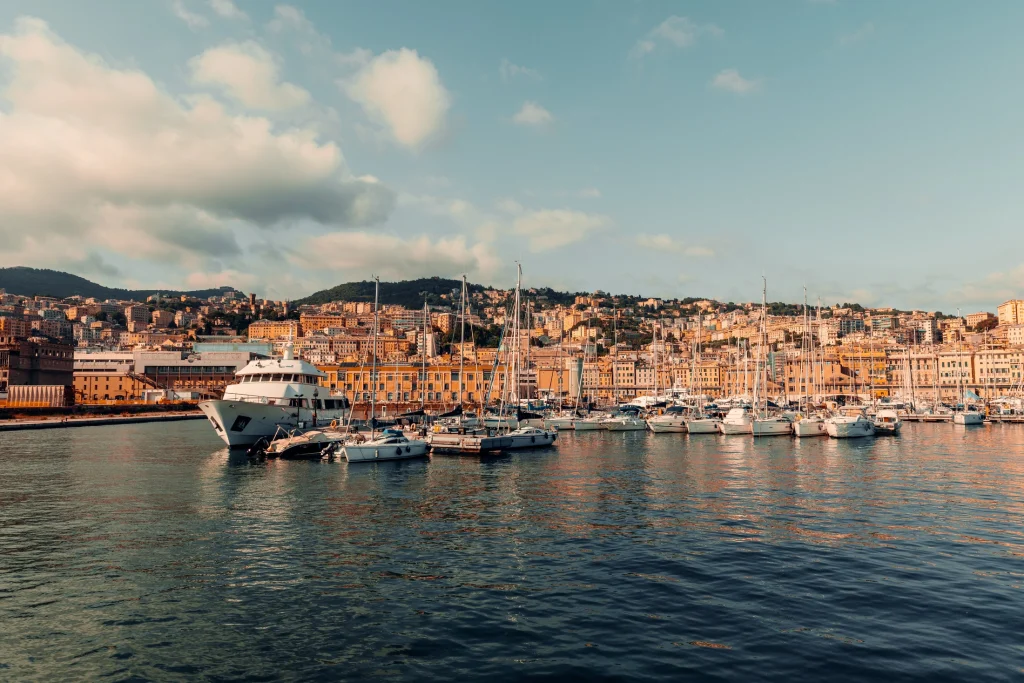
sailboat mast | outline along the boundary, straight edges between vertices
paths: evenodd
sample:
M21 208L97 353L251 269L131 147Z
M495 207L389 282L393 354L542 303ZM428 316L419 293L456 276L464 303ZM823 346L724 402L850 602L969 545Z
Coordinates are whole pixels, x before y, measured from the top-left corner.
M460 308L460 365L458 389L458 396L459 406L461 406L463 401L464 375L464 369L465 351L464 347L465 337L465 323L466 301L467 287L465 273L462 278L462 286ZM460 423L462 418L460 413Z
M376 369L377 363L377 346L379 323L378 313L379 295L379 277L374 276L375 286L374 309L374 324L372 348L371 381L370 424L371 428L371 437L374 431L375 419L375 407L377 383L378 382Z
M426 366L427 352L426 348L428 343L429 317L429 311L426 299L424 305L424 314L423 343L421 349L421 373L419 386L421 399L421 408L425 407L426 395L424 389L426 382Z

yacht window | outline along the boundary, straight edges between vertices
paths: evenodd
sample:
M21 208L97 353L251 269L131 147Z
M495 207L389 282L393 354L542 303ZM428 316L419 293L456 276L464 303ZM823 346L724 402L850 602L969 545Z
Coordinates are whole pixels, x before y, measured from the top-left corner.
M275 374L277 373L273 374L270 381L277 382L281 381L282 379L282 375L280 374Z

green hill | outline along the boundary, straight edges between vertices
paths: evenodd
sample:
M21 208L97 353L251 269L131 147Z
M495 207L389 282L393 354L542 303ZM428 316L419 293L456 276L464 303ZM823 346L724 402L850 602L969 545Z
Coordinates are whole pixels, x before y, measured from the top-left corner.
M167 296L179 296L184 295L197 298L205 298L222 295L226 292L234 291L232 287L187 291L159 290L155 289L133 290L106 287L69 273L47 269L20 267L0 268L0 288L9 293L27 296L45 296L65 298L77 295L88 298L145 301L147 297L157 293Z
M413 309L422 308L424 301L432 305L452 302L451 295L454 290L456 301L462 285L461 280L433 277L397 282L380 282L380 303L400 305ZM372 302L374 298L374 281L361 281L342 284L329 289L319 291L293 303L298 304L322 304L334 301L359 301ZM484 291L484 287L480 285L468 284L469 293ZM442 299L440 295L449 295L449 299Z

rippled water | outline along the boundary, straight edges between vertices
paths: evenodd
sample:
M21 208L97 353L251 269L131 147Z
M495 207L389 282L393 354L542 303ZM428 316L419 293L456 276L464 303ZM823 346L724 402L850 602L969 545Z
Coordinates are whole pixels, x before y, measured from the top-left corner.
M0 434L0 679L162 679L191 676L217 680L380 678L517 680L529 677L653 680L686 676L711 680L1010 680L1024 675L1024 426L907 425L901 438L849 441L610 433L563 434L557 449L482 459L438 456L428 461L369 464L274 462L253 464L220 448L205 421Z

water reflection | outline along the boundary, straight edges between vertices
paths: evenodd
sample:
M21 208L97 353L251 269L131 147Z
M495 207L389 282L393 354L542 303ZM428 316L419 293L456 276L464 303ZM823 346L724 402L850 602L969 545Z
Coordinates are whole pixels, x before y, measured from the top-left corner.
M713 671L723 678L791 680L793 669L827 671L832 680L900 677L904 671L923 678L1004 679L1017 670L1024 562L1024 427L1000 425L969 430L946 425L908 425L900 438L847 440L601 433L562 434L557 449L482 458L445 457L350 466L343 462L253 461L220 447L203 425L177 424L170 439L163 424L0 435L0 618L18 627L0 631L0 665L11 678L167 677L167 673L235 679L275 670L310 679L371 676L424 679L462 676L512 680L555 672L664 678Z

